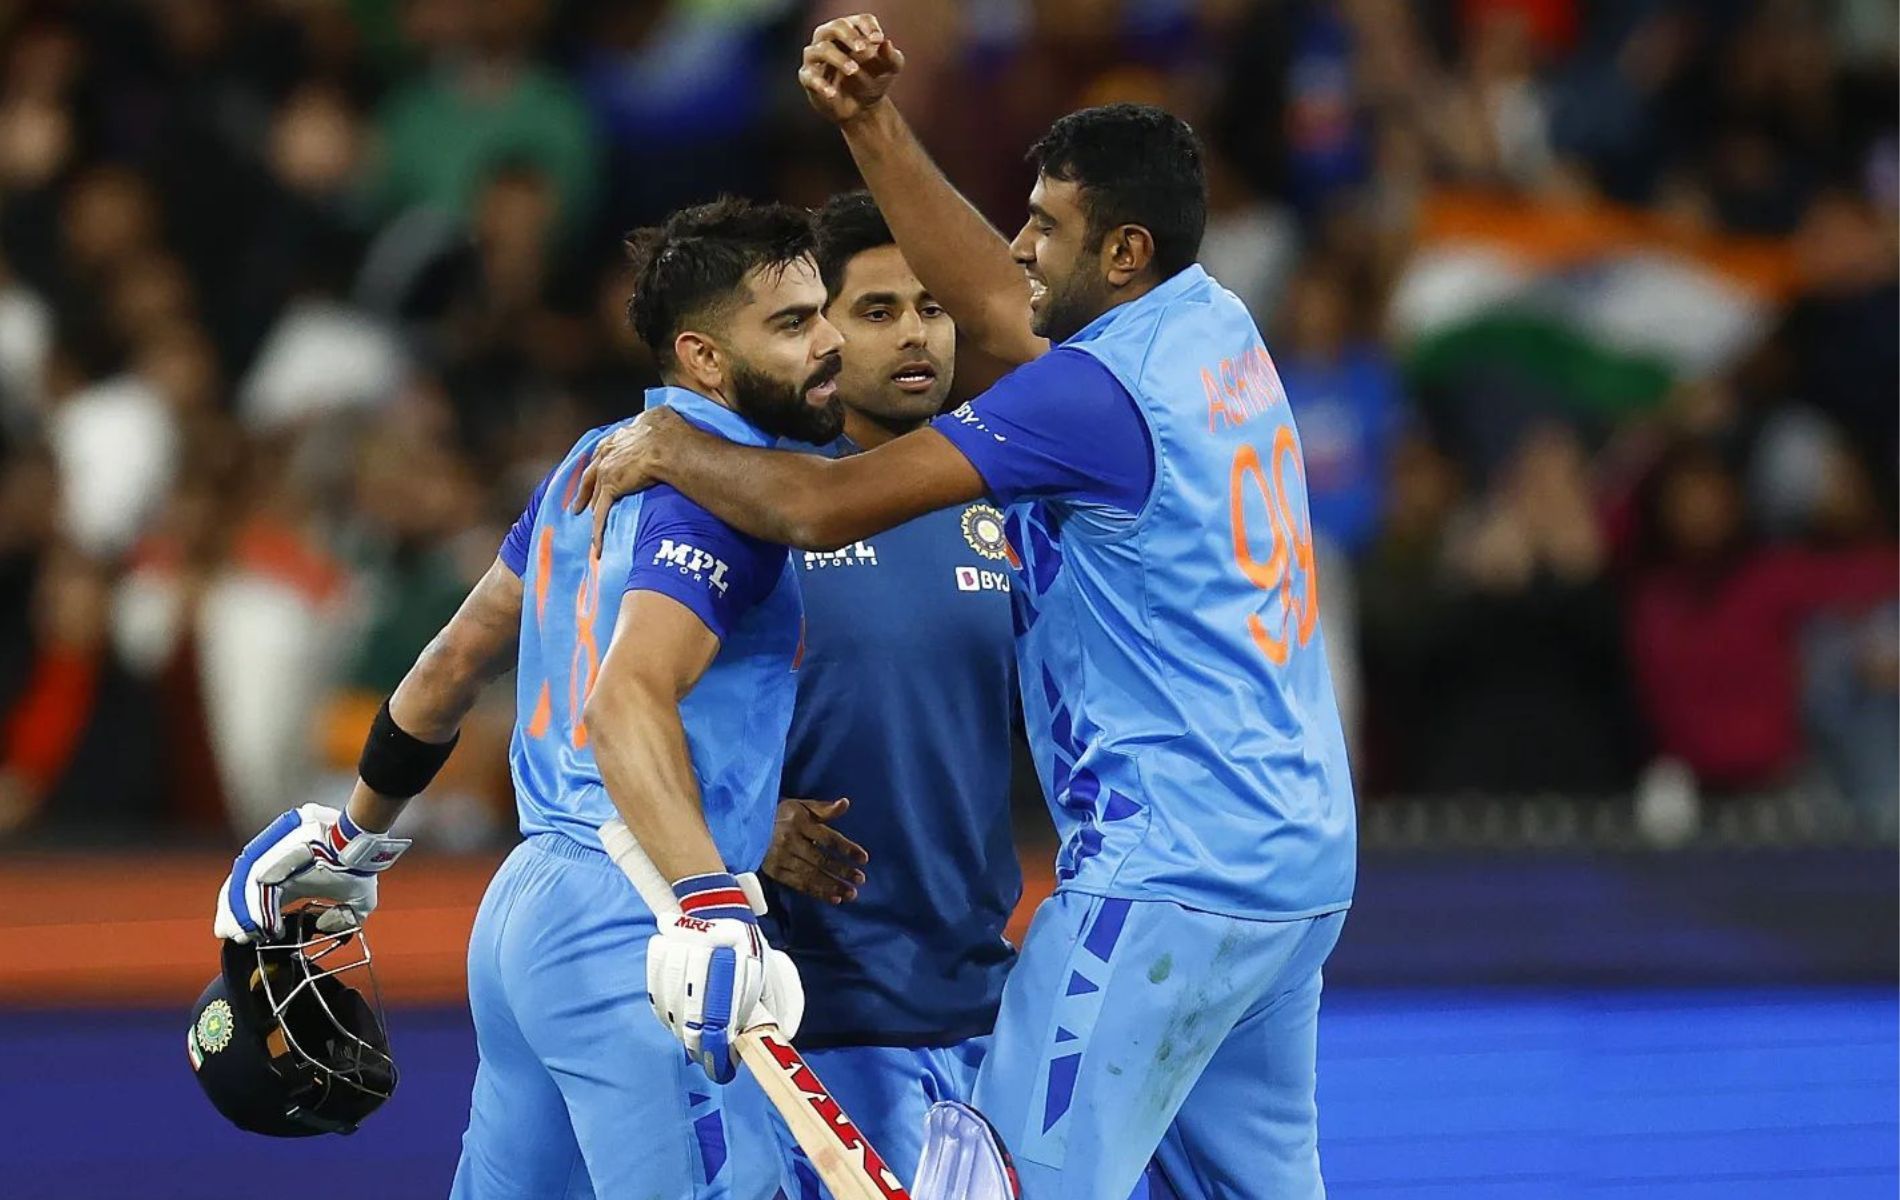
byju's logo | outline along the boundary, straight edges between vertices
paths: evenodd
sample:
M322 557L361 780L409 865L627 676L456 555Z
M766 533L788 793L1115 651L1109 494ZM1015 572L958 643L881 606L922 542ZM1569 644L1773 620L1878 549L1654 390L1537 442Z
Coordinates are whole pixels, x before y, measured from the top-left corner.
M1008 572L984 570L968 566L955 567L956 584L959 591L970 592L992 591L1008 593L1011 589Z
M970 403L966 402L949 414L950 419L989 435L998 443L1008 442L1006 437L991 430L985 423Z
M878 558L875 546L867 541L860 541L836 551L827 552L803 551L803 565L806 570L816 570L841 567L878 566Z
M653 560L654 564L670 565L699 582L705 583L723 595L729 586L726 576L730 568L726 562L688 543L663 538Z

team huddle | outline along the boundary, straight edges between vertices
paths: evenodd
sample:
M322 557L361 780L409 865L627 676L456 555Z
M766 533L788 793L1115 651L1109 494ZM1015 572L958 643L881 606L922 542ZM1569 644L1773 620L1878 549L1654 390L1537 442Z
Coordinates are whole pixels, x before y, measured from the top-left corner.
M409 845L388 832L406 800L428 787L482 687L513 669L518 709L510 756L523 839L489 885L470 940L468 984L480 1058L453 1197L624 1197L818 1200L832 1191L738 1056L747 1030L775 1024L906 1186L943 1149L933 1104L975 1113L1011 1184L931 1181L939 1195L979 1197L1005 1185L1031 1200L1321 1197L1314 1061L1322 966L1339 935L1354 883L1354 796L1322 639L1302 458L1288 403L1248 310L1196 264L1207 208L1201 149L1185 123L1154 107L1115 104L1065 116L1029 151L1038 176L1023 229L1006 244L939 173L886 95L904 60L871 16L819 26L798 75L814 107L840 129L868 186L815 212L728 199L687 209L629 238L635 280L627 317L661 369L641 414L586 434L542 480L483 578L377 714L348 804L287 812L243 849L220 892L217 932L232 948L335 933L374 909L377 881ZM1009 813L1010 730L1021 719L1060 841L1055 883L1018 952L1002 934L1022 890ZM610 852L619 822L672 895L644 900ZM284 905L315 900L322 914L300 925Z

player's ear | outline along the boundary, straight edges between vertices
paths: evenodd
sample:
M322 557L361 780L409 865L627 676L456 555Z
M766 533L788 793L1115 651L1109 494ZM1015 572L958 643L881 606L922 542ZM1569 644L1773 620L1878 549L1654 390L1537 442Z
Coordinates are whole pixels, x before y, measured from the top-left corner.
M725 383L724 355L717 343L702 333L688 330L677 335L673 348L684 379L702 389L716 391L722 388Z
M1154 260L1154 240L1150 231L1141 225L1127 224L1111 229L1103 239L1103 259L1108 281L1114 287L1125 286L1141 275Z

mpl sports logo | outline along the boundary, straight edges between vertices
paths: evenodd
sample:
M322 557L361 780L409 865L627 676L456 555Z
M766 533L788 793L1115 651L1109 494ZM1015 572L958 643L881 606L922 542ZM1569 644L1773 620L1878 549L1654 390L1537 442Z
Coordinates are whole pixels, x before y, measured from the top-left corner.
M728 590L729 584L726 578L730 568L726 562L686 542L663 538L653 560L654 565L670 565L699 582L704 583L723 595Z
M874 567L878 565L877 550L871 542L859 541L849 546L831 552L803 551L803 567L807 570L817 570L848 567Z

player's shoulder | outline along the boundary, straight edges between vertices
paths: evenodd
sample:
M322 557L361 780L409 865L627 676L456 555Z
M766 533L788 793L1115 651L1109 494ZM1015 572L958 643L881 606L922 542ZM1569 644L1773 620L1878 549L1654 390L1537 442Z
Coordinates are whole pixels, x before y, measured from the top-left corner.
M634 414L592 428L579 437L570 451L570 457L591 453L601 442L614 433L632 424L637 418L639 414Z
M998 395L1023 394L1038 396L1073 396L1078 389L1119 389L1122 385L1108 365L1085 343L1064 343L1015 368L991 387L990 393Z
M565 475L576 482L599 445L610 435L630 422L635 418L630 417L595 427L584 433L572 443L568 450L549 472L542 482L543 491L554 480Z
M640 495L641 505L637 536L643 539L668 533L696 533L757 557L784 556L785 546L748 535L722 520L705 507L670 485L657 484Z
M1093 405L1086 410L1093 417L1100 417L1104 412L1117 411L1131 401L1133 393L1125 373L1127 367L1119 358L1087 343L1060 346L1044 358L1063 356L1057 368L1058 373L1042 376L1045 383L1060 386L1062 395L1070 405ZM1144 347L1141 358L1144 362L1151 349Z
M1104 370L1103 364L1088 342L1066 342L1052 347L1047 352L1017 369L1041 376L1068 374L1087 374Z

